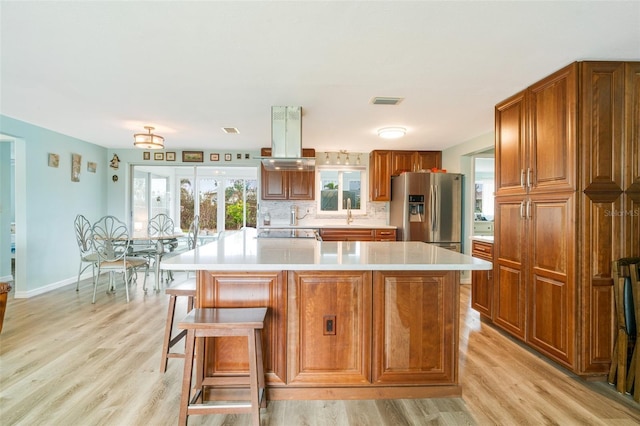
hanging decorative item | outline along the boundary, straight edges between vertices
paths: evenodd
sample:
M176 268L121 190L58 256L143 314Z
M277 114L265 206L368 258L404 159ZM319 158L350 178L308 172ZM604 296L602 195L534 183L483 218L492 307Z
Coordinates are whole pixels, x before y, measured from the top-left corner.
M113 169L118 169L119 167L119 163L120 161L118 156L116 155L118 154L114 154L112 159L110 162L110 167Z

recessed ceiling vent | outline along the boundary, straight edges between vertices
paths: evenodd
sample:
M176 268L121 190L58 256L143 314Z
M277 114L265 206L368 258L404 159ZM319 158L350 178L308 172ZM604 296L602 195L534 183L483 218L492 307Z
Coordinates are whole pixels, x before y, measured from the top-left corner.
M239 134L239 130L237 128L233 127L223 127L222 130L227 134Z
M372 98L371 103L375 105L397 105L402 102L405 98L389 97L376 97Z

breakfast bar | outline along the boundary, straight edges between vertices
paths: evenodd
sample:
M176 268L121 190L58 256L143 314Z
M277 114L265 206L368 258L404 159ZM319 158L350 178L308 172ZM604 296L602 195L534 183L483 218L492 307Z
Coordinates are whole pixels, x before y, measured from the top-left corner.
M162 270L196 270L197 291L195 307L268 307L263 334L264 364L269 399L367 399L445 397L462 395L458 380L459 302L459 272L465 270L490 270L492 263L420 242L325 242L310 238L259 238L255 229L225 233L216 241L161 262ZM248 367L246 340L228 337L208 340L204 356L207 375L230 375L243 373Z

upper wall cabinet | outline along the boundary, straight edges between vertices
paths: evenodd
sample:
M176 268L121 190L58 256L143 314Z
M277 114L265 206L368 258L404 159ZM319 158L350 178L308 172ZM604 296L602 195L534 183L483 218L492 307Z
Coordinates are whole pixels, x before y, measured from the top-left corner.
M576 139L576 126L577 76L578 64L574 63L562 69L497 105L495 110L496 130L496 164L498 164L496 176L496 195L516 195L528 193L543 193L575 189Z
M391 177L396 176L404 172L413 172L441 167L441 151L403 151L375 150L370 153L369 166L370 184L369 188L371 201L390 201L391 197Z
M261 164L261 198L264 200L314 200L315 188L315 184L314 171L267 171ZM303 149L303 157L315 157L315 149ZM260 151L262 156L271 156L271 148L264 148Z
M392 160L391 171L392 176L397 176L404 172L415 172L423 170L428 170L432 168L441 168L441 151L392 151L391 162Z

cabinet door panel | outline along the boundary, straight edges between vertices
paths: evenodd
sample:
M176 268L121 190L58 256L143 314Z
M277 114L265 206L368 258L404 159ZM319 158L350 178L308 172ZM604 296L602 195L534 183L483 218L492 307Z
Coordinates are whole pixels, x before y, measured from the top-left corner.
M455 359L458 355L457 345L458 309L455 302L458 295L458 273L453 271L413 272L384 271L374 273L374 305L373 382L379 384L408 383L412 384L433 383L457 383L457 374Z
M493 294L493 271L472 271L472 280L471 303L472 308L489 318L492 318ZM493 262L492 252L494 248L492 244L476 241L472 241L472 256Z
M495 113L495 127L496 187L496 195L525 194L525 189L523 185L527 159L526 154L527 133L526 124L526 92L522 91L496 106Z
M314 172L302 171L288 171L288 199L293 200L313 200L314 198L315 177Z
M528 184L530 193L569 190L575 189L576 133L577 73L577 64L574 63L530 87L530 123L531 133L529 141L528 165L525 174L525 180Z
M624 242L624 252L626 256L640 257L640 211L640 62L628 63L625 70L626 82L625 116L626 130L625 158L626 162L624 169L627 171L624 177L625 203L623 208L626 213L624 217L624 227L627 237Z
M222 272L200 271L198 277L200 290L196 298L196 307L268 307L264 330L262 334L264 365L266 380L269 385L284 384L286 371L286 339L286 295L284 272ZM216 372L227 374L248 371L248 351L246 338L234 337L208 339L207 352L208 365L211 369L208 374Z
M551 194L540 198L532 197L529 221L530 249L528 266L529 286L529 323L527 339L529 343L570 368L576 367L575 350L575 278L574 273L575 251L574 206L575 193Z
M416 171L424 170L428 170L432 168L436 168L440 169L442 167L441 158L441 151L417 151L417 162Z
M415 162L414 151L393 151L391 158L392 165L391 166L391 172L392 176L396 176L401 174L403 172L410 172L415 171Z
M370 153L369 160L369 193L371 201L390 201L391 181L391 151L385 150L381 151L375 150Z
M279 171L267 171L261 164L261 189L262 187L261 196L263 200L283 200L287 199L287 176L285 172Z
M289 272L289 316L290 320L289 333L289 354L290 358L288 383L325 384L370 384L371 297L371 272Z
M525 209L525 199L517 197L496 198L495 222L494 269L494 294L493 321L498 325L521 339L525 338L526 301L525 284L525 263L526 241L525 237L526 225L524 217Z

